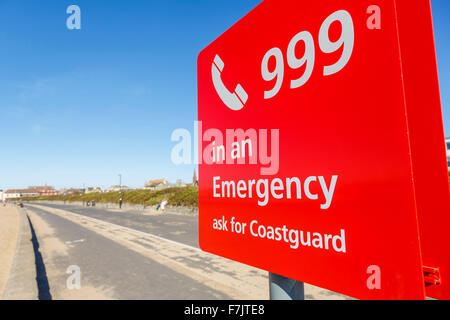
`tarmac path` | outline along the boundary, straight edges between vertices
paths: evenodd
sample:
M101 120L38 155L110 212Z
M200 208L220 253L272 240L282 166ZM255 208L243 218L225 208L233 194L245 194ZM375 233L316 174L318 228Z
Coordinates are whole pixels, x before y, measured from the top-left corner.
M26 205L26 210L39 243L39 249L44 267L40 275L40 296L46 299L145 299L207 300L216 299L266 299L268 294L267 274L259 270L202 252L195 247L158 236L162 234L176 238L185 233L174 232L171 228L175 221L164 223L167 227L163 227L157 218L152 225L143 227L147 230L157 231L153 235L98 219L103 213L96 210L88 210L92 213L89 217L64 210L37 205ZM68 281L73 276L73 270L79 270L81 274L81 289L73 289L73 282ZM186 238L185 242L190 243L193 241Z
M160 214L129 210L125 211L69 205L68 204L24 204L38 241L45 272L41 286L41 297L56 299L146 299L207 300L217 299L262 300L269 299L268 272L203 252L198 247L198 217L166 213ZM309 285L305 283L305 298L312 300L340 300L349 298L342 295ZM81 271L81 286L80 290L68 288L67 279L73 275L67 273L69 267Z

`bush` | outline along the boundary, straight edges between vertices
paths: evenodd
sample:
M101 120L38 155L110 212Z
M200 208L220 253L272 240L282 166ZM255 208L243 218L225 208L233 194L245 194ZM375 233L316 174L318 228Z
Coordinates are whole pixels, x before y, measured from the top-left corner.
M156 191L144 190L123 191L122 194L123 204L129 204L151 206L157 205L165 199L168 201L168 205L175 206L184 206L194 208L198 208L198 187L179 187L175 188L170 188ZM119 192L109 192L105 193L98 193L78 195L66 195L50 196L34 198L24 198L23 201L34 201L38 200L45 201L62 201L73 202L82 201L80 202L94 201L100 203L118 203L120 195Z

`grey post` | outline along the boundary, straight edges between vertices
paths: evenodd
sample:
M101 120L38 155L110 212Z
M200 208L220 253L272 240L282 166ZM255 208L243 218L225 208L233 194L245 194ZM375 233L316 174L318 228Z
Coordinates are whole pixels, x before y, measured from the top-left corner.
M117 175L119 176L119 209L123 208L122 207L122 176L121 174Z
M284 277L273 273L269 273L270 293L270 300L304 300L304 283L299 281Z

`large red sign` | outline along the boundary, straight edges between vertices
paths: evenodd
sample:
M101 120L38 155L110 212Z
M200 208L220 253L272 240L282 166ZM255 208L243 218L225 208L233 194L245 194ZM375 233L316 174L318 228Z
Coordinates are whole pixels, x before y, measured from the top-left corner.
M334 291L361 299L424 299L426 295L438 298L450 298L450 257L448 253L450 219L449 188L430 5L429 1L384 0L364 1L357 0L297 1L266 0L200 53L198 60L199 147L201 161L199 168L200 246L205 251Z

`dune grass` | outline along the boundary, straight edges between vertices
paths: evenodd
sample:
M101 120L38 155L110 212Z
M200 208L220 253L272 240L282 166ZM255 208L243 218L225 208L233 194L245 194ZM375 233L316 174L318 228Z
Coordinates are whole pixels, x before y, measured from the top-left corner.
M153 206L161 203L164 199L168 201L168 205L173 206L183 206L193 208L198 208L198 187L177 187L157 191L143 190L122 191L123 204L127 204ZM78 195L65 195L49 196L34 198L24 198L23 201L34 201L38 200L45 201L65 201L69 202L88 201L94 201L98 203L119 203L119 192L108 192L106 193L98 193Z

